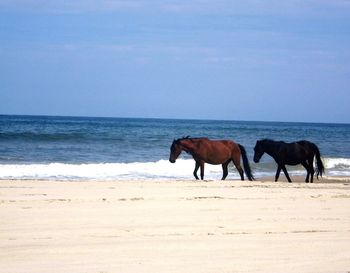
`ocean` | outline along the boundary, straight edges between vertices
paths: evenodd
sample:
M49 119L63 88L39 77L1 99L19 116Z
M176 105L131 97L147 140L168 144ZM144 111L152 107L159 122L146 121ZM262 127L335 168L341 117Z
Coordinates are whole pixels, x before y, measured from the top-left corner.
M178 180L183 179L190 180L194 179L192 174L195 164L193 159L186 153L182 153L174 165L168 161L172 140L186 136L197 137L207 137L213 139L231 139L245 146L254 175L257 179L268 176L274 176L276 169L276 165L271 157L265 154L259 164L252 163L253 149L257 140L267 138L289 142L305 139L313 142L320 148L322 159L325 164L327 176L350 176L350 124L295 123L283 122L225 121L215 120L144 119L140 118L107 118L83 117L28 116L0 115L0 179L32 179L71 180L75 181L84 180L108 180L165 179ZM213 165L205 164L205 179L220 179L222 175L221 165ZM300 166L296 167L286 166L291 175L306 175L305 170ZM231 163L228 179L239 179L239 175Z

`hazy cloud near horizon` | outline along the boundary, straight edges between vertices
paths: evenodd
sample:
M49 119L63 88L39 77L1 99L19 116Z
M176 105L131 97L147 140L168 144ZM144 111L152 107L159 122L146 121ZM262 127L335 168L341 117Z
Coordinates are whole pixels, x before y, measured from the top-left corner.
M12 10L40 12L76 13L97 12L133 11L144 11L186 13L200 12L207 13L218 13L242 15L246 15L251 14L255 15L264 14L268 15L277 14L292 14L319 13L330 14L329 8L334 9L342 9L346 15L350 12L344 9L350 8L350 1L346 0L290 0L286 1L272 0L260 1L262 0L218 0L214 1L208 0L193 0L189 1L175 0L72 0L0 0L0 8L4 10Z
M350 1L344 0L236 1L223 0L161 1L131 0L119 1L105 0L57 1L25 0L0 0L0 85L1 91L0 114L50 114L108 116L199 118L261 120L349 122L350 53Z

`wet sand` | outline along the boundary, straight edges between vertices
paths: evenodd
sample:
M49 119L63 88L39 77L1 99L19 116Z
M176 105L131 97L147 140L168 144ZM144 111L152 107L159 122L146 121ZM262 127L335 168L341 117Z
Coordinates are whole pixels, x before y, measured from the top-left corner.
M57 181L0 181L0 272L8 273L53 272L95 273L128 272L275 272L350 272L350 178L321 179L314 184L259 181L203 181L98 181L67 182Z

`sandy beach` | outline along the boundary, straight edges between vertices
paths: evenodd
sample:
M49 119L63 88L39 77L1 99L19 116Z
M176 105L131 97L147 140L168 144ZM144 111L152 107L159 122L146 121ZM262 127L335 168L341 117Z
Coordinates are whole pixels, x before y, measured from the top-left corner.
M247 181L129 181L70 182L54 181L0 181L0 272L8 273L69 272L95 273L128 272L284 272L323 272L346 273L350 271L350 178L322 179L313 184L260 181L251 182Z

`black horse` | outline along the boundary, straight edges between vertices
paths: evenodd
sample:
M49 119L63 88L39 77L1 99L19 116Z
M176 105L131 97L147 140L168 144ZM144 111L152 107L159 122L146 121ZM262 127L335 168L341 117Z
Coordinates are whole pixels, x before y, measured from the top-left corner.
M296 142L290 143L286 143L282 141L275 141L267 139L262 139L264 140L257 141L256 145L254 149L254 162L258 163L262 156L265 152L274 158L278 166L275 178L275 181L277 181L279 177L281 169L284 171L285 175L289 182L292 182L289 176L285 165L295 165L302 164L307 171L307 175L305 180L308 184L310 173L311 175L311 183L313 182L313 178L315 171L313 165L313 160L316 155L317 175L317 180L319 175L322 176L322 173L324 173L324 166L320 156L320 152L318 148L314 143L304 140Z

